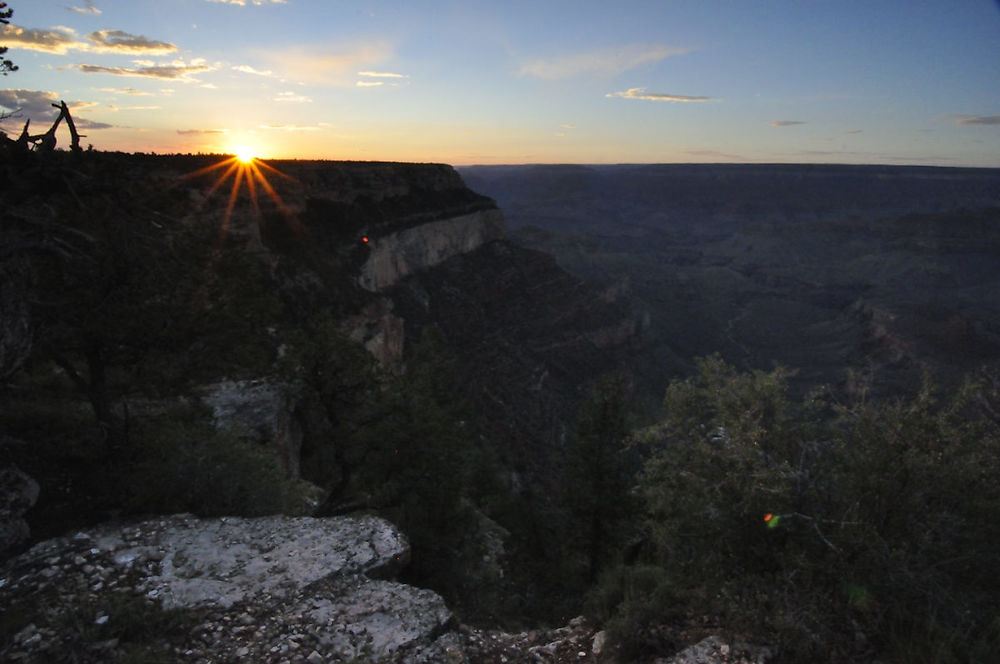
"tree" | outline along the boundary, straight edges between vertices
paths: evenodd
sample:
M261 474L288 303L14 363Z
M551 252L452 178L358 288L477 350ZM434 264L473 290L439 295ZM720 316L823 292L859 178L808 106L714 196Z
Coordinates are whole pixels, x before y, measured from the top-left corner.
M624 377L619 374L611 374L602 378L588 396L578 412L577 434L567 453L567 501L577 539L585 555L588 581L594 582L602 568L611 561L622 542L635 511L635 501L631 494L632 478L625 454L629 437L627 421L627 387Z
M786 370L741 372L715 357L698 360L699 374L668 386L665 421L645 432L651 450L641 480L651 538L635 566L615 569L602 580L601 598L611 631L631 657L663 651L691 616L711 616L730 629L781 648L787 661L871 661L886 655L891 661L934 662L988 661L1000 646L1000 620L996 620L1000 591L993 571L1000 565L1000 532L995 515L1000 509L1000 430L990 414L989 391L972 381L946 398L938 398L929 383L913 398L842 406L828 394L795 401L787 396Z
M7 2L0 2L0 24L8 25L13 13L13 9L7 8ZM18 70L18 66L14 65L12 61L8 59L4 59L0 58L0 73L6 76L8 72L13 72ZM5 46L0 46L0 56L3 56L9 48Z

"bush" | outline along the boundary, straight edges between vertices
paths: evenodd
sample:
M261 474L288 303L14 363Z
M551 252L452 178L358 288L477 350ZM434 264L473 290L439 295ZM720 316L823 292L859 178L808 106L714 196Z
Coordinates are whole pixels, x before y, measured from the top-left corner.
M188 512L201 516L254 516L279 513L300 514L309 512L303 491L294 483L286 479L275 454L259 444L244 440L232 432L215 429L207 419L172 417L140 422L135 433L137 457L124 474L123 499L125 510L132 513L169 513Z
M739 373L716 358L701 360L697 377L669 385L666 398L667 420L645 433L653 451L642 476L651 539L641 561L664 572L655 583L634 584L634 570L607 577L597 593L606 608L616 583L634 586L617 591L622 599L612 611L602 610L625 646L635 652L653 652L664 637L649 638L665 626L680 630L675 611L704 616L749 638L781 647L789 660L864 661L877 655L904 661L966 661L998 645L996 623L1000 588L993 572L1000 564L1000 531L995 516L1000 506L1000 492L996 485L1000 447L997 423L972 406L980 388L970 383L946 400L937 399L928 385L913 400L843 406L816 398L793 403L787 396L786 371Z

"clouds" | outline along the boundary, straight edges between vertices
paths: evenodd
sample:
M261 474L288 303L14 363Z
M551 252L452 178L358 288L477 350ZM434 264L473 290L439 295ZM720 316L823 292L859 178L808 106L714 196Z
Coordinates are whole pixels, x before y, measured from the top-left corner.
M88 42L80 40L71 28L61 27L46 30L4 25L0 34L0 39L6 46L62 55L72 50L101 53L141 54L146 55L161 55L177 51L178 47L172 43L148 39L140 35L135 35L119 30L98 30L87 35Z
M154 93L136 90L130 87L125 88L99 88L100 91L115 94L121 94L137 96L149 96Z
M572 77L585 74L593 74L610 76L625 72L645 64L654 63L669 57L686 53L688 49L658 45L629 45L624 47L604 49L536 61L522 65L518 73L523 76L532 76L544 79L555 79Z
M605 97L612 98L616 97L630 99L673 102L692 103L715 101L712 97L702 96L692 96L663 93L647 93L644 88L631 88L627 90L606 94Z
M188 136L199 135L212 135L225 134L227 131L220 129L191 129L181 130L179 129L175 132L180 135Z
M71 50L87 50L90 46L85 42L79 41L70 29L47 30L23 28L12 25L2 25L0 31L0 40L5 46L62 55Z
M21 109L25 117L31 118L43 115L47 116L56 113L51 104L57 102L57 94L49 92L23 89L0 90L0 105L10 111Z
M956 119L955 124L964 126L975 125L1000 125L1000 115L986 116L958 115L953 115Z
M199 73L213 70L215 68L204 64L186 64L182 61L178 61L168 64L157 65L149 62L141 61L134 68L120 67L112 67L86 64L82 64L77 67L81 72L89 74L106 74L130 77L141 77L179 80L183 82L198 82L193 76Z
M50 121L59 112L51 105L58 101L58 95L52 92L22 89L0 90L0 107L4 107L10 111L22 110L22 117L34 120ZM76 111L94 106L96 102L83 102L76 101L67 103L74 112L74 122L78 129L105 129L114 126L109 124L94 121L75 115Z
M84 7L67 6L66 9L79 14L90 14L97 15L103 12L95 6L92 0L87 0Z
M155 55L162 55L177 51L178 47L171 43L160 41L152 40L140 35L133 35L120 30L100 30L89 34L88 37L96 46L90 49L97 52L106 53L117 53Z
M82 118L78 116L74 118L74 123L77 129L82 129L95 130L112 128L114 125Z
M378 79L389 79L389 85L398 86L401 79L408 79L407 75L392 72L370 71L359 71L356 76ZM385 85L387 81L381 80L356 80L355 87L377 87Z
M807 123L805 121L793 120L779 120L768 123L768 126L775 127L786 127L790 126L803 125Z
M288 0L206 0L207 2L212 3L231 4L229 5L245 6L248 4L259 6L267 4L286 4Z
M396 79L407 78L407 76L402 74L389 72L367 71L360 71L356 74L363 77L386 78L394 78Z
M272 100L276 102L289 103L311 103L312 99L303 95L290 91L281 92Z
M319 130L319 127L315 126L306 126L291 124L263 124L258 126L260 129L290 132L306 132Z
M269 70L258 70L248 65L237 65L232 67L233 70L249 74L265 77L270 77L274 74Z

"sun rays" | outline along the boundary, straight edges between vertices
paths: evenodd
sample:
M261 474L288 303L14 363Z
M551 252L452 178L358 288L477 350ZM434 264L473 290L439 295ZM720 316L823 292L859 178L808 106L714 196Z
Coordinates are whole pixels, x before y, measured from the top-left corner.
M237 148L233 155L218 162L183 176L185 180L199 177L218 172L218 176L206 194L204 199L205 203L231 179L225 210L220 229L220 240L228 234L234 211L240 198L240 194L245 186L252 210L252 220L262 231L263 220L260 191L270 199L284 218L286 223L296 231L300 231L298 222L268 178L283 178L291 181L293 178L255 157L249 148Z

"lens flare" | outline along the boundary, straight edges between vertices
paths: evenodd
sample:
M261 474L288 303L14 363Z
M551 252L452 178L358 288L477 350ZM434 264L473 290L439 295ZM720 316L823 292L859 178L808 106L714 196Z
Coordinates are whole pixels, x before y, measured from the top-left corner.
M269 180L268 175L289 180L294 179L254 156L251 150L234 149L232 156L209 166L183 176L183 180L198 177L218 171L218 177L206 194L206 201L231 177L232 181L220 231L220 237L224 237L228 232L232 216L244 185L252 208L252 217L259 225L263 222L258 192L260 190L271 199L291 229L298 235L303 230L294 213L287 208Z
M231 150L238 161L244 164L250 164L254 162L256 158L254 150L247 146L236 146Z

